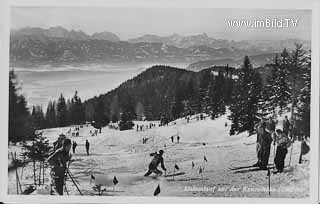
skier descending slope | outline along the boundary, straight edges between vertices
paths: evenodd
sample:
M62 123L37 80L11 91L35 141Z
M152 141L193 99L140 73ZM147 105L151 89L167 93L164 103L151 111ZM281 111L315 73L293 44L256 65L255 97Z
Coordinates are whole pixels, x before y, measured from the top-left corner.
M161 168L165 171L167 170L164 165L164 161L163 156L164 151L163 150L159 150L159 153L155 152L156 153L151 153L150 156L154 156L154 157L150 163L149 166L148 172L146 172L144 176L148 176L152 173L154 173L160 176L162 175L162 171L158 170L157 168L160 163L161 163Z

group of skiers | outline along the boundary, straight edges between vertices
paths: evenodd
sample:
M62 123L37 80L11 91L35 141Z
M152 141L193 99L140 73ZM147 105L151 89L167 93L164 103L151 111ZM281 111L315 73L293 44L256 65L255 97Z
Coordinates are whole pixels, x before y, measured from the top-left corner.
M285 159L288 149L294 140L288 136L291 130L291 125L289 120L287 116L285 116L285 120L283 122L283 129L276 129L276 122L270 117L267 122L262 118L256 129L257 135L256 145L256 149L258 161L252 166L260 167L263 171L268 169L267 165L268 165L270 153L271 145L272 143L277 152L275 153L274 162L276 169L275 173L279 173L283 172Z
M148 123L150 124L142 125L144 124L140 125L136 124L136 131L139 132L137 131L142 131L150 129L156 127L156 124L152 123Z
M85 145L86 152L89 157L89 152L90 144L88 140L86 140ZM78 145L76 141L73 141L72 144L72 149L74 155L76 152L76 148Z
M178 134L176 135L177 143L181 142L180 141L180 135ZM172 135L170 138L172 143L174 143L174 139L175 135Z

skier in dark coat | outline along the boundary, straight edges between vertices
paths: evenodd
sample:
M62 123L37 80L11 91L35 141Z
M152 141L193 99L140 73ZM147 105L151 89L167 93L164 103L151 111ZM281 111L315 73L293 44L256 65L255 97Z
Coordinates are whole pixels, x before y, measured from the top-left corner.
M290 125L290 121L289 121L287 116L285 116L285 120L283 122L283 133L287 136L288 136L291 124Z
M262 154L261 149L261 134L259 134L260 132L260 130L259 130L264 122L264 121L262 118L256 129L257 134L256 145L256 152L258 161L252 166L256 167L260 167L261 165L262 157L261 152Z
M181 142L180 141L180 137L181 136L177 135L177 143Z
M291 144L291 142L287 135L285 135L279 128L278 130L277 128L276 133L274 136L274 145L277 144L276 155L274 161L277 171L273 172L276 173L282 173L284 168L284 164L286 155L288 151L287 149Z
M154 156L154 157L150 163L149 166L148 170L145 174L144 176L148 176L152 173L154 173L160 176L162 175L162 171L158 170L158 168L157 168L159 164L161 164L161 168L165 171L167 170L164 165L164 161L163 156L164 151L163 150L159 150L159 153L155 152L156 153L151 153L150 156Z
M58 149L50 156L48 157L47 161L51 167L51 170L50 175L52 179L52 184L50 185L54 186L54 190L51 190L51 194L55 194L56 193L59 195L63 195L63 188L65 180L65 174L67 167L68 169L67 162L71 159L70 152L69 154L71 147L71 140L69 139L65 139L62 146Z
M259 136L260 140L261 148L261 164L260 169L265 170L267 170L267 167L269 159L270 153L270 149L272 141L272 137L271 137L270 133L267 132L265 128L266 128L266 124L264 121L259 128L258 131Z
M75 154L76 146L77 148L77 143L74 141L73 140L72 146L73 154Z
M172 144L174 141L174 136L169 137L171 138Z
M88 141L87 139L85 145L87 156L89 156L89 149L90 145Z

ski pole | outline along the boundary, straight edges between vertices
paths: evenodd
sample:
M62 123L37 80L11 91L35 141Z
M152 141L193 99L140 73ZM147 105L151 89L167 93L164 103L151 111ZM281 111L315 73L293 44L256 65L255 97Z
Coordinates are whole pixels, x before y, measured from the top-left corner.
M83 195L78 186L71 175L70 176L70 172L68 168L67 171L67 173L71 179L73 183L76 187L80 194L81 195Z
M270 173L270 169L268 168L267 172L268 171L267 175L268 177L268 185L269 193L269 197L271 195L270 188L271 188L270 175L271 177Z

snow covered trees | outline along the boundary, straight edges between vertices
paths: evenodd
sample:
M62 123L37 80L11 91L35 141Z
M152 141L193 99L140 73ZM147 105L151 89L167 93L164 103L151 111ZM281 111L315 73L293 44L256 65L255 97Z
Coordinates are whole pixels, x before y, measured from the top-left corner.
M279 108L279 114L282 114L285 108L288 104L291 96L291 83L289 79L289 54L285 48L282 53L280 58L276 55L274 62L271 66L271 73L267 79L267 83L265 87L264 94L264 104L265 110L274 114L277 114L276 110Z
M296 121L297 123L296 125L299 132L302 132L305 136L309 137L310 135L310 112L311 92L311 55L310 53L305 55L304 62L305 62L301 67L301 72L300 72L304 83L303 83L302 87L298 96L297 107Z
M248 56L245 56L243 67L239 71L238 76L239 76L238 80L235 85L232 98L232 102L230 106L231 116L230 114L229 118L232 122L230 133L231 135L245 131L249 131L249 134L253 132L255 125L259 120L259 113L261 96L262 86L262 82L260 75L257 71L253 70L250 60Z

